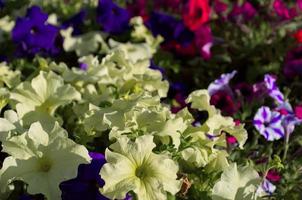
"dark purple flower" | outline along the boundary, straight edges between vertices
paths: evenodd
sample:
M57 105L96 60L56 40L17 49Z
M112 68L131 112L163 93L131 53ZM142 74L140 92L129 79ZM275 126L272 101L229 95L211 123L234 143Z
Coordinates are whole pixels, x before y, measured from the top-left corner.
M47 23L48 15L42 11L40 7L36 6L33 6L27 10L26 16L21 18L17 18L15 26L12 31L12 38L14 42L17 46L17 55L22 56L33 56L38 53L45 55L52 55L57 54L60 50L58 42L59 40L59 28Z
M89 154L92 159L91 164L81 164L78 169L78 174L76 178L60 183L60 188L62 192L62 196L61 196L63 200L81 200L85 199L90 200L105 200L109 199L100 194L99 189L101 187L104 185L104 181L101 178L99 174L101 168L106 162L105 158L102 154L90 152Z
M193 40L194 36L193 32L186 28L182 21L177 19L173 17L162 13L156 12L152 12L148 21L147 22L147 26L155 36L160 35L165 38L165 42L168 42L175 41L183 45L187 45Z
M212 95L211 94L210 104L221 110L223 115L231 116L237 112L239 107L240 107L240 104L236 102L232 96L226 91L222 90L218 91Z
M99 0L97 10L97 21L102 27L104 31L113 34L119 34L123 32L129 28L129 22L130 16L127 10L122 8L117 5L111 0Z
M228 18L232 21L237 22L241 22L239 21L245 20L247 21L252 19L257 13L256 9L252 6L252 4L247 1L246 1L241 5L237 2L236 1L233 5L232 11L229 13Z
M241 83L239 83L234 86L234 90L235 90L237 95L241 97L245 100L249 102L253 100L255 96L254 97L254 93L253 86L247 83L243 82Z
M291 78L293 78L297 76L302 76L302 46L300 46L296 48L288 52L288 53L285 59L285 63L283 69L283 71L286 77Z
M0 0L0 9L2 9L3 8L5 4L4 5L4 0Z
M277 140L283 137L285 133L284 134L284 129L282 125L282 116L279 112L273 111L271 111L269 107L263 106L261 108L260 107L254 117L253 123L255 127L259 132L260 134L264 136L266 140L270 141Z
M71 27L73 28L73 32L72 35L77 35L81 34L81 27L84 23L85 18L87 14L88 13L84 10L81 10L81 11L73 16L62 23L62 28L65 29L69 27Z

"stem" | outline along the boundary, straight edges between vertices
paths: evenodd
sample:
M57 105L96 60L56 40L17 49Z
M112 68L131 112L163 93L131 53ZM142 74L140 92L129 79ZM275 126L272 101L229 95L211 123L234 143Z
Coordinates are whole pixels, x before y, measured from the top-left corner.
M285 160L286 159L289 146L288 142L289 144L289 135L286 131L285 133L285 138L284 147L283 160L284 162Z

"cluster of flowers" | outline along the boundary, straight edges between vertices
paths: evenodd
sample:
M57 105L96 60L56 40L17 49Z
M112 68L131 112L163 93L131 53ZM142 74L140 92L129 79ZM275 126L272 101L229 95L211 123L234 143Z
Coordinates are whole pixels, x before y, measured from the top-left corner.
M247 24L258 17L277 19L276 26L289 23L300 16L302 4L299 0L291 7L281 0L272 1L268 10L274 13L267 14L262 8L267 4L259 0L252 1L194 0L146 0L120 1L120 5L110 0L39 1L35 0L14 1L0 0L0 58L0 145L0 199L21 199L25 200L44 199L125 199L129 200L200 199L226 200L261 199L274 195L279 186L274 184L289 179L279 173L283 166L279 157L282 151L284 163L289 150L289 140L296 126L302 123L302 106L292 107L288 97L277 85L277 77L264 70L261 78L251 84L239 79L239 83L232 85L231 81L244 73L239 69L222 75L213 81L213 72L210 77L198 73L197 65L215 65L216 60L224 65L228 58L217 58L215 47L228 49L231 54L235 45L227 38L232 33L226 32L226 38L220 38L214 27L231 23L248 35L241 42L245 45L255 47L272 35L267 27L261 28L261 34L249 29ZM168 63L169 57L166 52L174 54L172 60L180 60L182 65L196 66L189 73L190 78L210 79L211 83L204 84L180 83L169 71L172 67L163 68L157 65ZM285 59L283 71L288 79L301 75L301 46L289 51ZM284 138L284 149L276 154L273 149L261 152L266 144ZM301 43L301 30L290 36ZM186 68L182 66L180 72L184 77ZM264 139L265 145L258 143L258 139ZM216 70L205 67L205 71ZM256 45L249 40L256 40ZM269 40L266 44L275 43Z

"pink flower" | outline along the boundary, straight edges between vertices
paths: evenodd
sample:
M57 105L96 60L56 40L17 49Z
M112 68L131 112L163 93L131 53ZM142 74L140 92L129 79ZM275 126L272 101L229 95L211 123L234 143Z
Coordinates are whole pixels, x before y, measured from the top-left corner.
M284 20L288 20L293 18L297 16L297 12L295 7L291 8L288 8L284 2L282 1L284 0L275 0L273 4L274 12L275 10L276 14Z
M295 109L295 115L298 119L302 119L302 106L296 106Z

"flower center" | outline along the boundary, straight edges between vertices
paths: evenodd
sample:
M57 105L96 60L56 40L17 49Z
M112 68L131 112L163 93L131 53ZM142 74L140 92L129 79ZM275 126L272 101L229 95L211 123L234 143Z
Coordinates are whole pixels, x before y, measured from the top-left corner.
M147 171L143 165L138 167L137 166L135 173L135 174L138 178L143 179L147 176Z
M43 172L47 172L51 169L52 165L52 163L49 159L45 158L41 158L39 161L38 168L39 171Z

